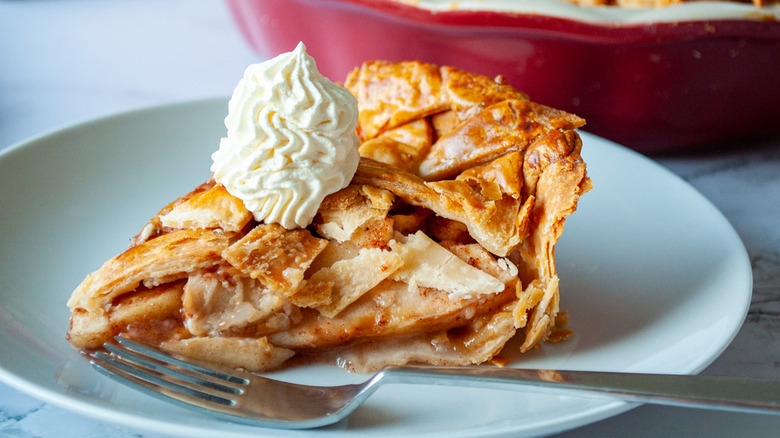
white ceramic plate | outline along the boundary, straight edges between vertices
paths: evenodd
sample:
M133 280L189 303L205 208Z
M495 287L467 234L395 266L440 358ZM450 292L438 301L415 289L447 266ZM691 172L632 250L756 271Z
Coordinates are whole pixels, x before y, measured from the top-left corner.
M195 436L296 436L307 433L250 428L209 418L149 397L119 385L95 372L64 339L68 324L67 298L84 276L127 246L128 240L161 206L205 180L209 176L210 156L222 134L227 101L219 99L164 106L112 116L44 135L0 153L0 379L41 399L84 415L159 432ZM736 335L749 305L752 282L750 264L741 241L724 217L703 197L683 181L642 156L601 139L583 133L585 157L595 188L581 200L579 210L570 218L557 251L563 308L569 311L576 335L566 343L548 346L520 358L515 366L545 368L695 374L714 360ZM505 391L400 385L382 388L346 422L315 433L320 436L445 436L449 437L550 434L582 425L631 409L632 405L611 401ZM310 367L279 374L279 378L321 384L352 382L365 378L326 367Z

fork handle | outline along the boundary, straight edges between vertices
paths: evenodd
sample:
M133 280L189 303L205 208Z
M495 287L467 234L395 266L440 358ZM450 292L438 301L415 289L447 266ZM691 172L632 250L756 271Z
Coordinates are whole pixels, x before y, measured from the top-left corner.
M584 395L589 394L601 397L620 399L624 401L753 413L765 413L780 414L780 380L739 377L723 377L692 375L644 374L605 372L473 367L467 368L445 367L403 366L385 368L383 377L396 383L439 384L458 386L489 387L507 389L513 386L537 388L550 392L571 394L575 391Z

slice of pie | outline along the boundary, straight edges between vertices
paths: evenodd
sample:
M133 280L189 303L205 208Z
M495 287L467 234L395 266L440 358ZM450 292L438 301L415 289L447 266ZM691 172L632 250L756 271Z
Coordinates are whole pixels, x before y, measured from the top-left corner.
M519 351L528 351L544 340L564 338L559 311L559 291L554 250L567 216L576 209L579 197L591 187L576 130L585 122L576 116L537 104L501 80L425 63L371 61L352 71L343 85L358 99L360 164L349 185L325 198L309 227L288 229L278 224L257 221L240 200L212 178L162 209L135 236L129 249L106 262L79 285L68 302L71 312L68 340L77 348L98 348L118 333L183 355L254 371L275 369L298 358L327 360L353 371L372 371L389 364L471 365L493 360L512 337L519 337Z

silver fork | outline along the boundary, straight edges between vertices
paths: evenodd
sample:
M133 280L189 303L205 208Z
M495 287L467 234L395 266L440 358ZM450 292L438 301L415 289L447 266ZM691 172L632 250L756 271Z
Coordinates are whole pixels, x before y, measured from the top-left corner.
M269 379L256 374L202 363L170 355L162 350L117 337L115 343L107 343L104 350L85 353L96 368L107 375L146 393L187 406L205 410L216 416L230 421L273 428L301 429L322 427L339 421L350 414L382 385L392 383L430 384L527 390L532 389L619 399L623 401L757 413L780 414L780 381L754 378L546 370L487 367L439 367L417 366L387 367L363 383L338 386L309 386Z

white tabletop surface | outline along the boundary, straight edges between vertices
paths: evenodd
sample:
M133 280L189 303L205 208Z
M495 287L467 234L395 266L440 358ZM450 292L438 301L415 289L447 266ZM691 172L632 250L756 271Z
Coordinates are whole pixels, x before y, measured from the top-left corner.
M0 150L40 133L102 115L155 104L230 94L246 65L260 60L239 36L223 3L217 0L34 1L0 1ZM754 294L747 320L731 346L704 373L780 378L780 136L713 152L653 158L695 186L720 209L731 222L749 250L754 275ZM561 435L565 437L595 437L610 436L763 437L778 436L780 417L712 412L686 409L643 406L629 412ZM81 417L37 400L0 382L0 437L130 437L153 438L159 435Z

